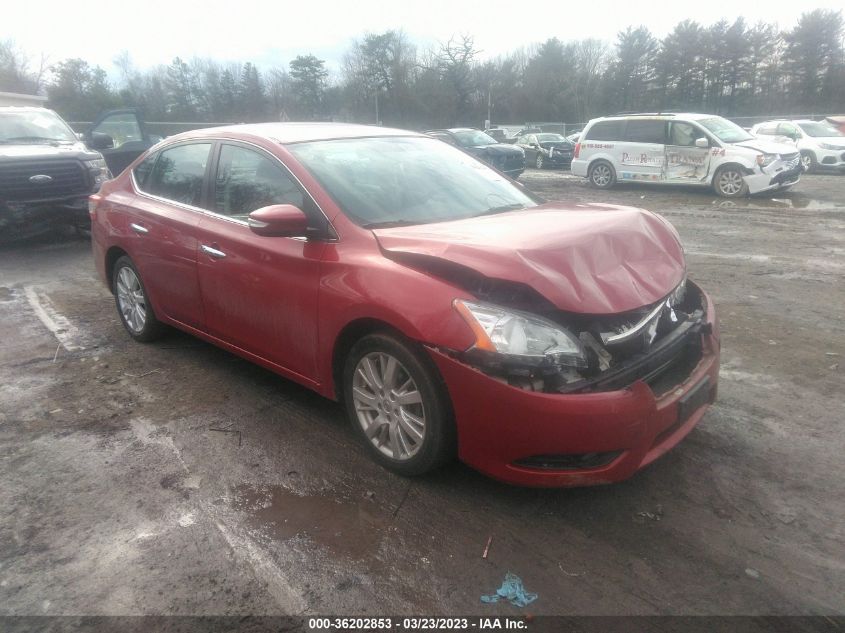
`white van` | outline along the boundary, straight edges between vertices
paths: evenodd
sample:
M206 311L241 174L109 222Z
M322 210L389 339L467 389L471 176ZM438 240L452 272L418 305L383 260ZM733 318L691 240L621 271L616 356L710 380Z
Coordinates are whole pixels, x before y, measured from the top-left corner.
M845 134L826 122L807 120L774 120L757 124L751 128L751 133L759 137L780 137L794 143L801 154L801 159L805 170L814 170L821 167L839 170L845 170Z
M691 114L643 114L607 117L591 120L586 127L576 147L571 169L574 175L586 177L593 186L604 189L612 187L617 181L710 186L721 196L736 197L767 191L787 188L797 183L803 170L798 150L791 145L758 139L735 124L718 115Z

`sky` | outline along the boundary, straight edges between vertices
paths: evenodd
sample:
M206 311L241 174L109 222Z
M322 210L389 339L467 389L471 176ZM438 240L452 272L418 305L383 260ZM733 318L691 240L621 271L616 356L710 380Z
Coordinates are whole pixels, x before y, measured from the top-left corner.
M185 0L126 2L79 0L41 0L35 4L11 0L3 3L0 40L11 40L36 59L46 55L50 64L69 57L80 57L107 70L112 77L117 73L112 61L122 51L128 51L133 64L140 69L170 62L173 58L210 57L223 62L254 62L260 67L287 65L296 55L311 53L327 61L328 68L336 70L354 38L391 29L403 30L422 50L461 34L472 34L481 58L490 58L555 37L565 40L595 37L613 43L617 32L628 26L646 25L659 38L687 17L707 25L724 18L732 21L740 15L752 23L760 20L777 23L786 30L795 24L801 13L816 8L843 9L843 0L775 0L739 3L734 0L698 0L694 2L659 2L606 0L581 2L558 0L507 1L431 0L296 0L228 0Z

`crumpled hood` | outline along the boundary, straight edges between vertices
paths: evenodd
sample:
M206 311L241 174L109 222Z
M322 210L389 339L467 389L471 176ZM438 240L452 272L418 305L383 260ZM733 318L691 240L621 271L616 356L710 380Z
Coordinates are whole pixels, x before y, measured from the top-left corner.
M612 314L631 310L654 303L669 294L685 275L684 255L676 232L665 220L645 210L613 205L582 204L566 207L551 203L530 209L462 220L404 227L373 229L376 239L388 256L410 255L437 258L472 269L487 277L530 285L560 310L590 314Z
M736 146L754 150L762 153L781 154L793 154L797 151L794 145L776 142L756 138L754 139L732 144Z

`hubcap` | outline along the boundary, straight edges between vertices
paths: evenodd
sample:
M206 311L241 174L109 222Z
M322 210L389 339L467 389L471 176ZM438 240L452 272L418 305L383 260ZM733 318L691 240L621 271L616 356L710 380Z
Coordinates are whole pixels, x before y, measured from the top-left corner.
M604 165L599 165L593 169L593 182L598 186L602 187L608 185L610 181L611 175L610 171L608 167Z
M743 184L742 176L737 171L725 171L720 175L719 182L719 187L722 192L727 195L736 195L742 190Z
M356 367L353 378L353 400L358 420L367 438L381 453L398 461L404 461L415 455L422 446L426 431L425 411L420 393L413 379L403 365L394 357L386 353L374 352L361 358Z
M143 330L146 320L147 305L138 277L131 268L125 266L118 272L116 287L118 302L121 314L125 323L133 333L139 333Z

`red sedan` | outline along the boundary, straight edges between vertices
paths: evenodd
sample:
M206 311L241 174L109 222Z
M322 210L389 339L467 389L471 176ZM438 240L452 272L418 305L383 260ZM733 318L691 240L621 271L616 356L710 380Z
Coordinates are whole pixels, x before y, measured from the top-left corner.
M719 344L715 308L705 293L688 278L677 232L663 218L643 210L611 205L546 203L476 159L440 141L407 131L341 124L260 124L202 130L171 137L149 150L90 199L94 257L99 272L114 295L120 319L131 337L144 342L155 340L165 325L177 327L343 403L352 424L372 457L388 469L408 476L424 473L456 456L479 471L506 482L538 486L585 485L623 480L677 444L696 425L717 393Z

